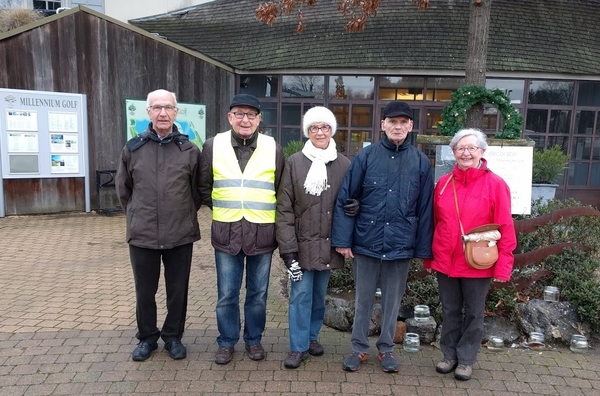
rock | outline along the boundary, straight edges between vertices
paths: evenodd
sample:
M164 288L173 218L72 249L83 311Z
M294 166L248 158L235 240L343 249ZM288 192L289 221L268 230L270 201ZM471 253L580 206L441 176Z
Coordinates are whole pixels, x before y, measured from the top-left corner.
M325 307L324 324L335 329L343 331L351 331L354 318L355 303L353 291L347 292L334 292L330 291L326 296L325 303ZM376 298L372 311L371 318L371 322L369 326L369 336L380 334L380 327L382 311L380 302Z
M419 334L421 344L428 344L432 343L435 339L437 324L435 320L431 316L426 320L422 321L418 321L413 318L409 318L405 320L405 323L407 328L407 332L410 332Z
M547 302L543 300L535 299L525 303L517 304L516 311L516 319L517 325L523 334L528 334L534 331L543 333L547 343L561 343L565 345L569 345L572 334L588 334L590 329L588 324L581 323L578 314L570 303L565 301L557 302Z
M484 330L483 341L487 341L490 336L494 336L501 337L505 343L513 343L519 341L520 335L516 328L516 325L511 322L507 319L502 317L484 317Z
M346 295L340 295L336 294L332 295L327 294L325 300L325 307L324 324L335 329L342 331L351 331L354 314L354 298L350 298Z

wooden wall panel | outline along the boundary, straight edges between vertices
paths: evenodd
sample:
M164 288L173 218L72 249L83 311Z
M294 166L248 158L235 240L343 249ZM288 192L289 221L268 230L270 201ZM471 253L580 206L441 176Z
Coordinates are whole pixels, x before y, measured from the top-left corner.
M228 104L234 92L235 74L177 49L160 40L153 39L84 11L79 11L33 29L0 41L0 71L0 86L6 88L76 93L85 94L87 98L88 138L92 209L96 206L95 171L115 169L125 140L125 116L124 101L128 98L146 99L148 92L161 88L176 92L179 101L207 104L206 125L208 135L228 129L227 117ZM64 179L28 179L31 185L24 181L6 180L5 185L11 185L9 214L41 213L37 206L43 207L44 212L85 209L84 188L67 189L55 187L73 184L75 179ZM104 206L117 206L117 201L109 202L114 194L104 191L102 198ZM79 194L75 199L61 194ZM30 190L32 185L37 185L40 189ZM37 196L42 193L48 197Z
M4 188L5 210L6 215L38 214L63 212L70 211L81 211L85 210L84 189L84 178L45 178L43 179L4 179Z

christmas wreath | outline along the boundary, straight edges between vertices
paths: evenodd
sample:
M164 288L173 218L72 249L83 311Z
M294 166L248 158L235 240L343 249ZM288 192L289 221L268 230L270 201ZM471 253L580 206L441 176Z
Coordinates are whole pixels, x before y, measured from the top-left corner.
M438 125L438 129L441 136L452 136L464 127L464 123L467 111L473 106L480 103L486 104L487 103L494 105L501 113L503 120L503 130L494 136L499 139L519 139L521 135L523 117L519 112L512 104L509 97L505 93L499 89L490 90L483 86L472 86L464 86L452 93L451 100L448 105L444 108L442 115L442 120Z

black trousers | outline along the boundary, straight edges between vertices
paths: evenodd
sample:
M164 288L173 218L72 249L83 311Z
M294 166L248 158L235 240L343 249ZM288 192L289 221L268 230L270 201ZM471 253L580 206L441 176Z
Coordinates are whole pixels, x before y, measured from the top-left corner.
M187 309L188 291L193 245L190 243L166 250L147 249L130 245L130 258L134 276L136 296L136 315L138 330L136 336L139 340L154 343L161 337L165 343L174 340L181 340L184 331ZM157 307L155 298L158 288L161 269L161 259L164 266L165 287L167 300L167 314L161 331L157 326Z

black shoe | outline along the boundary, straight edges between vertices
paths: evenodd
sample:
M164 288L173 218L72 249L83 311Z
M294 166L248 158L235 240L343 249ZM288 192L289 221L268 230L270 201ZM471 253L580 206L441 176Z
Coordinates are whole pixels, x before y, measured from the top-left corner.
M137 346L132 353L132 360L137 361L144 361L148 359L151 355L152 351L156 350L158 346L156 342L154 343L150 343L146 341L140 341Z
M219 346L218 350L215 354L215 363L222 365L227 364L231 361L233 357L234 349L233 347L229 347Z
M249 345L247 343L245 349L246 347L247 356L252 360L258 361L259 360L263 360L265 356L265 352L264 349L260 343L256 344Z
M169 355L172 359L177 360L186 358L187 354L187 351L185 346L178 340L172 340L174 341L170 341L165 344L165 348L169 353Z
M292 351L288 357L284 360L284 367L289 368L298 368L304 360L308 359L309 355L309 352L307 351L302 352Z
M324 348L318 341L314 340L310 342L309 347L309 351L310 355L316 356L320 356L324 354Z

